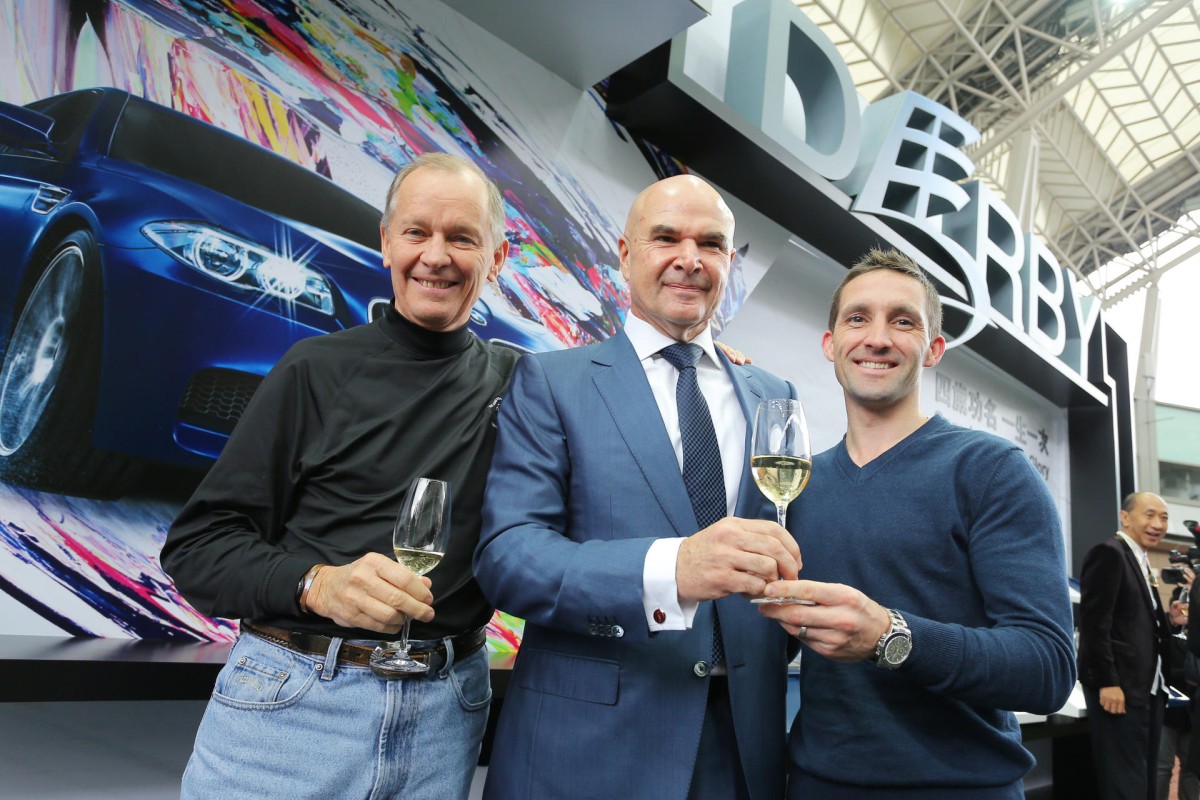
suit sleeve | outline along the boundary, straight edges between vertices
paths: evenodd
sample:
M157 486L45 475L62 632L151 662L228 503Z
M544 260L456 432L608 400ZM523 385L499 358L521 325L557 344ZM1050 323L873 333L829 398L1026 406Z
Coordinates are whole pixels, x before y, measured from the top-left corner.
M1086 663L1082 665L1090 685L1101 687L1120 686L1120 681L1114 660L1111 634L1123 566L1121 553L1115 548L1100 546L1092 548L1086 556L1081 569L1079 623L1081 647L1086 657Z
M486 489L481 537L474 559L475 575L486 596L501 610L541 626L584 634L595 624L621 625L625 641L644 641L649 637L642 600L642 571L646 554L655 537L621 538L591 538L587 523L591 515L606 515L606 508L584 508L581 499L571 497L572 480L582 478L573 462L588 459L587 451L571 451L588 446L586 432L580 430L589 423L561 407L572 402L571 394L590 390L588 386L574 385L557 397L537 356L527 356L519 362L500 413L496 447ZM569 429L566 417L571 416L576 429Z

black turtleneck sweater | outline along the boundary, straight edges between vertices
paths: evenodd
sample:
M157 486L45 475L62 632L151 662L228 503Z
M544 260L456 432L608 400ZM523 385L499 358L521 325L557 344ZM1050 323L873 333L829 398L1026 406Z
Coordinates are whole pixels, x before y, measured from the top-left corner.
M172 525L162 552L162 564L184 596L202 613L351 638L388 638L376 632L342 628L327 618L299 613L296 585L314 563L344 565L371 551L392 556L391 535L396 513L413 478L428 477L450 482L453 528L445 559L430 573L436 618L428 624L413 622L411 636L417 639L435 639L481 627L492 611L472 576L471 558L479 536L482 497L495 436L494 418L519 354L481 341L466 328L438 334L414 325L389 307L385 316L372 323L299 342L273 368L253 397L220 457Z

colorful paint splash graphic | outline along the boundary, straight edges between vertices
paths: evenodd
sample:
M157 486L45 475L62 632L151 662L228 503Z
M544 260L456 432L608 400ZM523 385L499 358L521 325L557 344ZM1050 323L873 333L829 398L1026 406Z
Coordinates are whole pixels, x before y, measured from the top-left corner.
M88 85L113 85L236 133L325 175L379 208L390 175L418 154L440 149L474 159L504 191L512 251L502 295L516 313L545 325L566 347L602 340L619 328L629 303L613 247L619 232L571 176L544 157L518 133L520 125L484 99L483 82L402 10L368 2L248 2L244 0L124 0L120 2L11 0L4 27L12 32L11 64L3 64L0 97L17 104Z
M79 636L111 636L133 638L216 641L232 640L237 630L231 621L210 619L196 612L178 593L156 560L175 508L156 502L127 502L118 507L104 502L27 491L0 484L0 578L3 589L67 632Z
M525 120L501 101L504 94L415 18L409 3L361 0L0 0L0 100L20 104L90 86L115 86L237 134L330 179L378 209L394 171L420 153L445 150L474 159L503 190L512 254L495 293L513 312L544 327L565 347L602 340L620 328L630 302L614 248L620 227L536 138ZM227 640L234 625L197 614L176 592L157 564L157 555L176 506L151 500L104 503L24 491L0 485L0 587L55 625L75 635ZM520 622L497 617L491 628L492 650L503 654L519 644ZM732 316L745 293L736 270L721 318Z
M507 613L496 611L487 626L487 645L490 665L494 668L511 668L514 662L521 643L524 627L524 621Z

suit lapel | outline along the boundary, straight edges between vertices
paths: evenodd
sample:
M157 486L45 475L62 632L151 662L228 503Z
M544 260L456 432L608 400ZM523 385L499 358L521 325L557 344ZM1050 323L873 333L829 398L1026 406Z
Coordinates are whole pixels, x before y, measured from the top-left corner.
M592 380L626 446L667 518L680 536L688 536L695 532L698 526L684 485L675 453L664 427L660 413L644 371L628 338L622 330L593 349Z
M1158 590L1149 587L1141 565L1137 557L1132 551L1127 543L1118 535L1117 540L1125 556L1127 565L1134 576L1135 584L1140 587L1143 600L1151 614L1157 621L1161 609L1151 593Z
M741 366L733 365L718 348L719 357L731 379L746 422L743 464L743 474L735 507L735 516L747 518L757 518L762 516L762 505L765 499L760 493L749 474L749 458L751 454L754 418L758 404L765 399L763 386L756 376L750 371Z
M749 472L749 461L752 446L754 417L759 403L766 398L762 383L755 373L742 366L732 364L718 347L719 358L730 377L746 423L742 471L734 514L740 518L775 520L774 508L759 491ZM759 653L763 645L751 621L758 612L750 611L753 607L740 596L732 595L715 601L722 623L721 631L729 664L736 667L745 664L748 654Z

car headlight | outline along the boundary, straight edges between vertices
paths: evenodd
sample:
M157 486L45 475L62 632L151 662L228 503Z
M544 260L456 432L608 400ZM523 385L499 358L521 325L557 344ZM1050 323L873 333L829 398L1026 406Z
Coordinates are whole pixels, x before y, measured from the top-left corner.
M306 266L304 254L281 254L268 250L216 228L199 223L172 222L147 224L141 228L143 234L157 246L184 264L208 276L239 288L258 292L333 315L332 289L328 279Z

